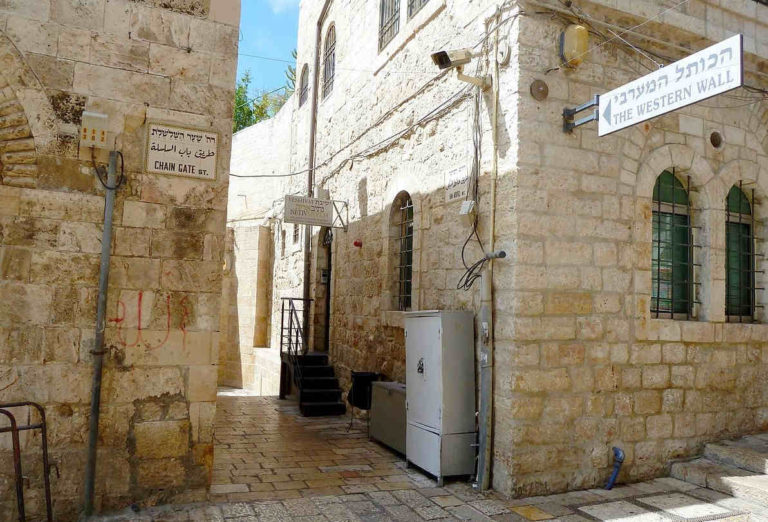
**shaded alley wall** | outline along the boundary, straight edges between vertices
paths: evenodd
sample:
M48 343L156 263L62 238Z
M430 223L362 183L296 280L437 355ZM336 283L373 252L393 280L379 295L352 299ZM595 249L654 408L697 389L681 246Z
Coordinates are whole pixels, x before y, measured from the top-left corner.
M109 137L124 154L126 183L117 193L107 316L106 349L96 487L97 509L113 509L135 501L150 503L204 498L212 467L222 255L224 244L232 107L238 44L239 0L202 1L100 0L78 2L59 0L13 0L0 4L0 157L0 401L32 400L47 407L50 454L62 476L51 475L55 512L58 519L72 519L81 508L85 465L104 192L93 171L90 150L79 150L79 126L83 109L109 115ZM218 133L216 181L148 174L143 165L149 120ZM23 466L31 481L25 492L28 516L43 513L39 434L28 434L23 440ZM0 520L16 518L9 436L0 436ZM16 410L19 419L28 420L27 412ZM96 160L107 163L100 152Z

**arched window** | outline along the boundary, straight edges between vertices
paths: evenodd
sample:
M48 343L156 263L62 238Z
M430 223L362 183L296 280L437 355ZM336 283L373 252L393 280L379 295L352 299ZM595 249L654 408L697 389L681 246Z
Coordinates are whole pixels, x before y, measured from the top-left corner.
M750 202L740 184L731 188L726 200L726 317L728 321L745 322L751 322L754 316L755 304L755 268L753 231L754 227L754 220L752 208Z
M395 264L395 305L397 310L405 311L411 309L412 299L413 273L414 229L414 212L412 199L407 192L401 192L394 200L392 208L391 221L393 246L392 251L394 255L393 260Z
M300 77L299 92L299 108L307 101L309 88L308 85L309 78L308 77L308 66L305 64L302 68Z
M429 0L408 0L408 15L409 19L415 15Z
M674 171L666 170L657 178L653 192L652 239L652 287L651 312L655 317L680 318L688 319L692 316L694 299L693 268L693 247L690 210L691 210L688 190L676 176Z
M379 50L383 49L389 41L393 39L399 31L400 11L400 0L381 0L380 5L379 43Z
M336 43L335 26L331 25L326 34L324 49L323 76L323 96L324 98L329 95L333 88L335 69L335 47Z

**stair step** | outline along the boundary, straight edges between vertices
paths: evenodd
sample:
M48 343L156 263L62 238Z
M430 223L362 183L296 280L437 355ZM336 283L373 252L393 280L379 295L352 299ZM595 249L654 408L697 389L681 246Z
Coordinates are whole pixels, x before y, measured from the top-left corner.
M756 436L749 436L731 441L726 440L716 443L707 444L705 447L704 456L710 459L721 463L761 474L768 473L768 441L765 435L760 435Z
M313 403L322 402L340 402L342 391L340 388L330 389L310 389L306 388L302 390L302 402L304 403L315 402Z
M310 402L312 403L302 402L300 405L300 409L303 415L309 417L334 415L335 416L346 414L346 406L343 402L337 401L335 402Z
M321 365L311 365L309 366L301 366L301 373L303 377L335 377L334 367L327 365L319 366Z
M324 366L328 365L328 355L324 353L316 352L310 352L303 355L298 355L297 358L298 363L302 366Z
M702 487L706 487L735 497L768 506L768 476L751 472L729 465L720 463L704 458L700 458L687 462L677 462L672 465L671 473L673 477Z
M309 389L335 389L339 388L339 383L337 378L333 377L302 377L301 386L302 390Z

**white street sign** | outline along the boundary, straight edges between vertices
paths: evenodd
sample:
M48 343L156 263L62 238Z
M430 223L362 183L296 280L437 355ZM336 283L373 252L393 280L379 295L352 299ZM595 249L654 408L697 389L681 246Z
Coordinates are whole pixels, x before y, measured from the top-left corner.
M333 225L334 217L333 201L300 196L286 195L284 207L284 221L287 223L295 223L299 224L329 227Z
M603 136L641 122L742 86L743 81L742 53L742 35L736 35L600 96L598 134Z

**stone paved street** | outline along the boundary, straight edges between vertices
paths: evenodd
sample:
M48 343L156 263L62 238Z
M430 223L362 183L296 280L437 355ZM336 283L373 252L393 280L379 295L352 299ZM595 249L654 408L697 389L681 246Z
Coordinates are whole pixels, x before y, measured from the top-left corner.
M367 438L365 422L356 420L352 429L347 431L349 417L306 418L299 415L294 403L270 397L250 397L233 390L222 390L219 394L215 436L216 442L213 486L210 503L156 507L138 512L128 510L99 519L111 521L231 520L242 521L291 520L323 521L448 520L613 520L637 522L672 520L768 520L768 512L761 506L671 478L664 478L605 491L598 489L548 496L506 500L493 493L477 494L467 482L453 481L439 489L433 480L413 469L406 469L403 458Z

